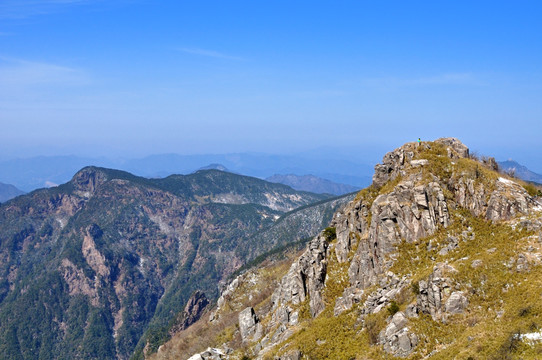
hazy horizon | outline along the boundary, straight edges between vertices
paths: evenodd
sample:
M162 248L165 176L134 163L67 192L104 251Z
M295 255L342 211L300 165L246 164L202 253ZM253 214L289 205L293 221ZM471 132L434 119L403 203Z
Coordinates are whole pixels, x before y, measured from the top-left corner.
M58 155L119 158L140 158L154 154L220 154L254 152L272 154L293 154L331 148L330 157L353 156L357 162L366 156L370 165L380 161L384 153L416 139L430 140L450 136L458 138L474 151L501 160L512 159L542 174L541 152L542 45L538 39L542 29L538 17L542 4L534 1L502 2L405 3L397 0L383 3L279 1L270 3L201 1L193 2L134 0L5 0L0 7L0 159Z

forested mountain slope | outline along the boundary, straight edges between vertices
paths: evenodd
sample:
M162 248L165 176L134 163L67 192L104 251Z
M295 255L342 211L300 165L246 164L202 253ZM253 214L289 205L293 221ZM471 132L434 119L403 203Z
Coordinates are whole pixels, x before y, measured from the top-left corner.
M70 182L53 188L38 190L0 205L0 358L21 359L122 359L142 357L144 350L150 352L168 337L168 331L192 294L196 289L203 290L209 299L217 298L219 283L241 266L260 254L276 246L277 242L256 243L269 238L280 238L269 235L278 218L282 224L288 217L285 213L302 206L311 214L304 237L311 237L324 227L323 215L330 217L336 208L349 200L330 199L329 210L325 204L328 196L296 191L286 186L215 170L202 171L186 176L172 176L162 179L146 179L121 171L92 167L87 167L78 172ZM298 241L300 237L294 230L288 235L281 234L280 244ZM309 212L310 204L317 202L322 209Z

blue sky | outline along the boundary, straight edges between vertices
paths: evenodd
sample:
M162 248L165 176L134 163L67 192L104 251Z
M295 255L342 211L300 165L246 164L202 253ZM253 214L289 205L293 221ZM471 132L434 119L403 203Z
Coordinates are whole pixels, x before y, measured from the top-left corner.
M542 113L542 1L203 1L99 0L1 0L0 7L0 149L2 158L48 154L104 155L134 157L160 153L196 154L253 151L272 153L302 152L321 147L353 156L375 158L370 149L390 150L412 140L455 136L480 153L515 159L542 173L541 117Z

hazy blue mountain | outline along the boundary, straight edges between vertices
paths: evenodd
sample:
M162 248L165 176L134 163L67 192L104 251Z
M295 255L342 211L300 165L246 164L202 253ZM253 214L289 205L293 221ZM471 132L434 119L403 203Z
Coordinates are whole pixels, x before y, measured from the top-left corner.
M95 166L112 167L113 161L103 158L86 158L74 156L40 156L31 158L19 159L14 159L0 162L0 181L14 185L20 189L27 192L34 190L38 188L43 188L65 183L71 179L74 173L86 166Z
M14 186L9 184L0 183L0 203L4 202L13 198L17 196L21 195L25 193Z
M38 188L48 187L67 182L76 171L86 166L96 166L120 169L141 176L151 178L162 178L174 174L189 174L209 164L220 164L232 172L260 178L264 178L277 174L312 174L338 183L347 184L361 188L370 184L373 168L361 162L344 160L340 158L311 156L307 154L295 155L276 155L253 153L240 153L236 154L198 155L186 155L168 154L154 155L139 159L114 160L105 158L87 158L72 156L46 156L23 159L15 159L0 162L0 181L14 185L24 191L31 191Z
M287 185L297 190L307 191L317 193L327 193L337 195L345 194L360 190L360 187L344 184L337 183L312 175L302 175L302 176L291 174L284 175L276 174L265 179L268 181Z
M533 182L542 183L542 175L534 172L530 170L526 167L512 160L508 160L506 161L502 161L498 162L500 168L506 171L514 171L515 176L523 180Z

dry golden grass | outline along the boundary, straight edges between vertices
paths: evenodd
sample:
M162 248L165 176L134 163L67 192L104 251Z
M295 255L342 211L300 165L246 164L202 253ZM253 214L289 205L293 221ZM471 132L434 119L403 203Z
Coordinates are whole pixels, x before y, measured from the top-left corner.
M162 346L158 352L148 358L154 360L177 359L186 359L196 353L204 351L207 347L216 347L226 343L230 348L237 349L241 357L244 352L244 348L238 330L238 315L240 311L249 306L253 307L257 313L267 313L270 309L270 298L278 283L288 270L292 263L302 252L286 253L283 260L267 260L258 267L246 273L245 278L252 273L256 275L251 278L258 280L254 282L248 281L242 281L219 315L219 319L209 323L209 312L203 315L201 319L188 328L174 335L172 339Z

